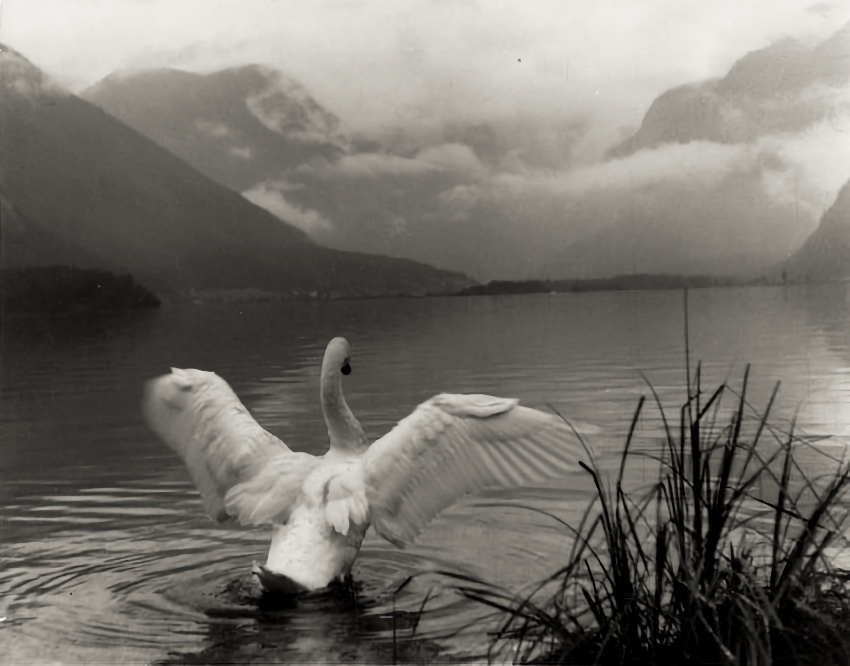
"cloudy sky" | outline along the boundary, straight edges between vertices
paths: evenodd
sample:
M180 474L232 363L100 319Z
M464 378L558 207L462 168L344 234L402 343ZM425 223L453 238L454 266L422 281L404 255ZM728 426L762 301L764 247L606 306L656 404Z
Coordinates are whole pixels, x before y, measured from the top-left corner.
M723 74L737 58L780 37L822 35L850 17L837 3L816 5L810 0L521 0L376 0L3 0L0 30L2 39L76 91L118 69L168 66L196 70L215 69L239 63L263 62L280 69L305 84L319 101L356 127L449 117L510 116L525 119L589 112L609 114L621 122L637 122L653 98L668 87Z
M653 198L651 209L680 206L682 193L721 181L733 168L746 170L763 163L766 149L785 165L761 169L758 192L788 199L784 178L794 172L797 183L816 182L803 196L809 206L808 229L850 172L850 165L833 168L848 134L840 122L834 134L817 123L746 137L733 146L705 143L687 149L665 146L613 161L606 151L635 132L652 102L668 88L724 76L740 57L789 36L814 45L850 20L849 3L814 3L810 0L486 0L56 0L2 0L0 38L72 90L80 91L115 70L166 66L201 72L247 63L267 63L303 84L320 104L341 118L348 132L381 135L402 128L417 149L400 154L352 155L328 167L324 176L371 164L400 178L424 165L464 176L428 185L404 181L397 188L407 189L408 217L426 221L437 215L462 223L474 206L479 217L496 217L521 200L533 202L527 215L537 221L543 245L550 243L566 209L576 214L575 229L585 229L590 218L614 223L635 206L635 198L609 206L608 191L622 192L624 182L645 197L655 182L673 177L672 189ZM293 194L293 174L277 174L284 187L271 191L262 182L247 190L256 201L268 190L267 206L314 221L319 236L340 225L329 210L316 210ZM488 163L466 134L446 140L446 126L469 127L484 124L499 136L503 148L499 164ZM498 252L468 265L479 277L499 277L490 264L504 260ZM457 268L460 260L443 257L412 256ZM515 237L501 228L505 244Z

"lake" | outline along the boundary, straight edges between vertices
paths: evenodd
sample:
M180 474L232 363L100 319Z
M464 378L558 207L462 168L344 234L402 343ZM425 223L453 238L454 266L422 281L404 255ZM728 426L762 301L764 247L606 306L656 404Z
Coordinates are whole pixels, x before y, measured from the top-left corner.
M115 663L316 662L457 659L486 653L487 612L455 594L446 580L433 573L417 577L396 596L393 591L411 574L439 570L475 575L516 590L556 570L570 539L556 521L527 507L546 510L571 523L579 519L591 495L590 477L581 471L545 487L487 494L460 502L431 523L414 546L400 552L370 532L354 570L356 589L310 596L291 606L260 606L248 591L251 561L265 559L269 536L262 530L221 529L208 520L179 460L144 429L139 412L142 382L175 366L214 370L227 380L259 421L295 449L322 454L328 442L318 400L320 363L327 340L341 334L351 342L353 374L344 381L348 401L371 438L378 438L423 400L438 392L480 392L521 399L523 405L554 409L582 424L603 469L614 469L637 402L651 382L675 420L683 399L686 373L682 293L659 291L181 307L93 321L49 325L38 318L5 318L0 365L0 618L0 661ZM752 363L748 396L756 406L764 406L777 379L782 381L773 421L784 428L799 407L798 428L812 435L833 436L817 446L840 459L850 435L850 293L846 284L819 287L707 289L688 294L691 361L703 360L703 384L709 391L725 379L739 389L745 364ZM652 448L661 423L657 409L648 403L638 445ZM650 481L658 466L648 458L634 457L628 475L637 486Z

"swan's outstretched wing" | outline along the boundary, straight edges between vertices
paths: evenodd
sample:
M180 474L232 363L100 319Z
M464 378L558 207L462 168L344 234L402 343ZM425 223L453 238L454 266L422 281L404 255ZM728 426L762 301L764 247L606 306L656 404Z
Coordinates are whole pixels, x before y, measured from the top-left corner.
M579 438L568 424L555 415L519 406L518 401L482 395L456 395L442 394L421 405L390 432L372 445L365 455L363 473L373 526L380 536L401 547L412 541L429 521L463 494L488 488L526 485L554 478L577 468L584 451Z
M172 373L146 382L143 404L143 413L150 429L183 460L195 485L200 492L206 512L212 519L221 522L234 518L244 525L286 521L304 478L317 462L316 458L304 453L294 453L279 439L262 428L254 419L225 381L213 373L196 370L173 369Z
M258 473L230 489L223 500L227 514L235 517L243 525L282 524L288 521L294 504L301 493L303 481L319 462L318 458L307 453L291 452L284 454L279 454L269 459Z

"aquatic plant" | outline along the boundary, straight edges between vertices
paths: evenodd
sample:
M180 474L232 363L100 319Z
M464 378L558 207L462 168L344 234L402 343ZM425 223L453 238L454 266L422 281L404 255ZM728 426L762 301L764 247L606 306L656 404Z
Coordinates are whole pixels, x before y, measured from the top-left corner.
M799 447L812 447L812 442L795 434L793 423L786 431L767 421L779 388L777 384L764 411L756 416L746 397L749 365L729 419L721 418L723 396L736 393L725 383L708 395L701 390L699 365L674 429L656 392L649 387L663 419L664 439L658 456L659 478L641 493L625 489L625 470L633 452L634 436L646 402L642 398L635 411L614 481L606 480L589 453L591 464L583 466L594 482L595 494L578 526L572 528L553 516L573 534L571 549L559 569L524 595L516 595L480 579L453 574L455 589L467 598L493 608L503 616L490 653L522 663L605 664L850 664L850 600L845 592L845 575L830 565L830 544L841 535L845 513L840 502L850 479L850 467L837 460L826 477L809 478L794 453Z
M776 664L850 664L850 573L836 567L837 543L845 543L843 524L847 512L842 499L850 481L850 467L843 460L829 459L830 472L816 476L799 461L801 453L829 456L814 440L798 435L793 418L785 428L774 425L770 419L780 385L776 384L764 409L759 411L747 400L749 365L738 392L725 382L711 393L703 392L700 364L691 378L687 334L687 293L685 299L687 394L675 419L669 418L660 398L648 380L647 386L660 414L660 443L654 453L634 447L638 424L644 416L646 397L638 401L614 477L605 477L585 445L590 464L582 464L596 490L577 527L551 515L571 535L569 550L555 572L521 595L475 577L446 573L458 593L495 611L499 628L492 634L491 659L523 663L600 664L722 664L748 666ZM626 471L632 457L649 454L658 464L658 478L641 489L627 488Z

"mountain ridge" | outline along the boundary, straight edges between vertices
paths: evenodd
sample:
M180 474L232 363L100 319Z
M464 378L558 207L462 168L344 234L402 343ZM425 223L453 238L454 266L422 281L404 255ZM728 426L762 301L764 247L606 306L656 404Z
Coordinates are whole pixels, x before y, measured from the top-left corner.
M121 269L158 291L172 292L251 288L298 297L312 294L330 296L447 292L470 278L422 264L373 255L341 252L318 246L303 232L193 169L190 165L99 108L53 85L39 69L13 50L3 46L0 56L4 59L1 78L0 121L4 130L0 139L0 184L5 209L14 213L16 224L4 232L4 242L37 254L38 239L53 238L77 260L94 268Z
M850 23L812 47L790 38L780 39L760 49L748 52L737 60L723 77L685 84L665 91L653 101L637 131L608 151L609 157L625 157L639 150L657 147L666 143L685 143L702 140L724 143L747 141L770 132L798 129L817 120L828 111L824 107L808 109L792 102L790 96L818 83L833 87L842 86L850 81Z
M486 123L477 135L469 127L416 129L353 139L294 81L265 67L250 66L190 77L214 96L198 98L184 86L173 101L176 111L154 105L139 89L127 98L143 102L132 114L158 114L163 145L274 214L294 222L320 242L339 249L385 253L472 271L481 279L601 277L631 272L754 276L787 258L817 226L821 194L798 207L789 193L794 174L810 166L794 162L812 158L803 147L812 132L819 141L838 107L836 95L850 80L850 25L813 45L786 38L742 55L721 77L688 83L663 92L651 103L638 130L609 149L606 158L572 172L568 159L532 166L522 150L512 148L510 130L503 136ZM276 94L266 111L303 119L300 126L262 124L249 98L274 83ZM114 109L138 75L117 75L110 85L107 77L94 100ZM313 128L302 142L292 138L308 125ZM167 132L171 120L188 132ZM301 90L308 97L292 98L289 89ZM580 126L569 129L580 140Z
M608 150L606 162L622 166L626 162L654 167L666 160L666 177L632 189L618 216L589 235L555 252L546 264L547 278L597 277L628 272L704 273L733 275L747 278L774 271L818 228L815 204L798 205L797 182L807 176L793 156L819 131L847 113L842 100L850 80L850 23L812 46L787 38L741 56L722 77L676 86L655 97L637 131ZM704 169L680 180L678 170ZM811 197L823 197L818 190Z
M785 278L792 281L830 281L850 278L850 180L841 189L835 201L822 217L818 227L797 251L786 261L778 267Z
M201 74L168 68L115 72L81 92L80 96L153 140L221 184L240 192L291 166L316 158L331 158L342 153L342 136L337 134L339 119L319 105L299 83L268 67L252 64Z

